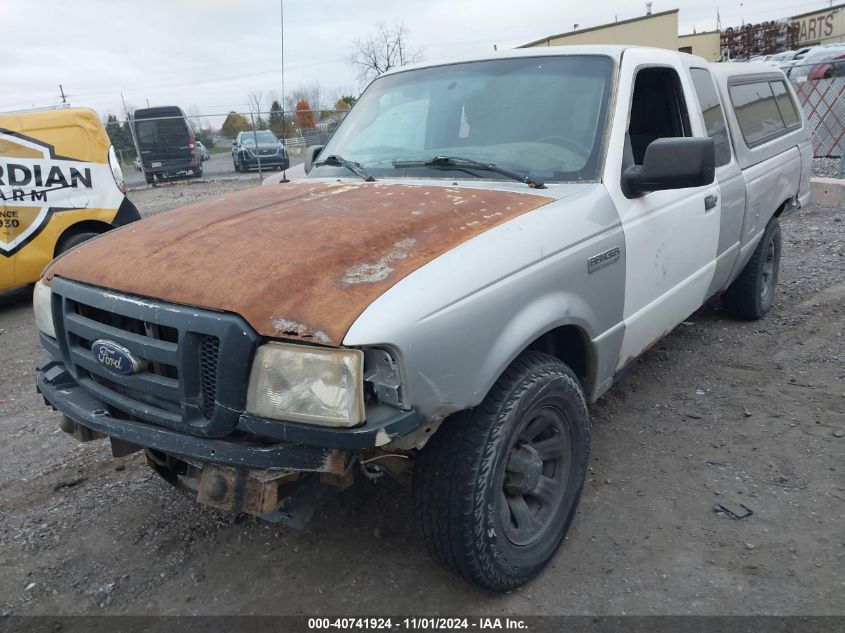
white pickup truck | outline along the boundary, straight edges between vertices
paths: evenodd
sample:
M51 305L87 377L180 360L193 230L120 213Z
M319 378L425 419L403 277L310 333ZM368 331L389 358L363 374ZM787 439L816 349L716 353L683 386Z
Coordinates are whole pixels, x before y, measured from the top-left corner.
M633 359L715 295L739 319L762 318L774 301L781 247L779 218L808 202L811 156L809 130L789 83L778 69L758 64L711 64L692 56L660 49L603 46L529 49L463 62L398 69L373 81L325 146L306 149L306 179L236 193L143 220L66 253L47 269L34 294L36 319L47 354L38 367L37 388L62 415L61 427L83 441L108 436L116 456L144 449L149 464L168 481L192 492L201 503L296 526L306 521L325 485L346 486L357 476L413 476L414 503L429 550L450 572L488 590L504 591L533 578L554 555L573 520L587 472L590 434L587 409Z

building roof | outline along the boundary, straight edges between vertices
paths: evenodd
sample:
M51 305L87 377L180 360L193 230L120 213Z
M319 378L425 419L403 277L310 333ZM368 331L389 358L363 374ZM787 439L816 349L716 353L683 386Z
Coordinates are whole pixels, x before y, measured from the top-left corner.
M678 13L680 9L673 9L665 11L614 22L596 26L548 36L540 39L517 47L518 48L526 48L535 46L544 42L549 42L550 40L588 32L617 26L654 18L661 17L666 15Z
M823 8L812 11L806 12L798 15L792 16L788 19L795 19L821 13L827 13L845 7L845 4L839 4Z
M720 34L722 32L718 30L712 30L710 31L705 31L693 33L678 35L679 38L699 36L700 35L716 34Z

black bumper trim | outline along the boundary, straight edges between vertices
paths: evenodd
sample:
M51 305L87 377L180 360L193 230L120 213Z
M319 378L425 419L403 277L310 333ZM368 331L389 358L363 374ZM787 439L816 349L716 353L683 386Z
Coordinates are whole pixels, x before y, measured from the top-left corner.
M141 219L140 214L135 205L134 205L125 195L111 224L115 227L121 227Z
M189 435L141 422L116 418L104 413L106 405L76 384L65 370L61 362L46 358L39 363L37 374L37 388L47 402L74 422L88 429L137 445L158 450L167 454L206 463L216 463L243 469L284 469L323 472L331 472L334 461L332 448L296 444L266 445Z
M106 404L77 384L61 362L46 356L37 366L37 388L49 404L81 426L127 442L155 449L176 456L245 468L263 469L270 468L322 471L329 470L332 449L357 450L381 446L416 429L423 421L416 411L397 411L384 407L370 412L368 421L361 427L346 429L312 426L263 418L246 413L241 414L237 430L279 441L285 444L268 445L189 434L134 420L127 420L97 413L108 409ZM49 349L56 344L42 334L42 343Z
M391 416L375 420L369 418L363 426L355 428L341 428L313 426L264 418L247 413L241 414L238 429L254 434L284 441L344 449L361 449L381 446L398 437L406 435L418 427L422 420L416 411L395 411Z

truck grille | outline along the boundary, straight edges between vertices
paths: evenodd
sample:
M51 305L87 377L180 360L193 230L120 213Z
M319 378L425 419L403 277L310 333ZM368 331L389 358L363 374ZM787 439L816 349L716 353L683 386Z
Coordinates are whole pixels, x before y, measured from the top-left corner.
M218 364L219 346L219 338L210 336L204 336L201 345L201 355L200 359L201 375L202 408L204 416L208 419L212 418L214 410Z
M250 363L259 336L238 316L124 295L57 278L52 283L54 301L53 308L59 346L67 369L78 383L112 408L135 419L198 435L218 436L230 433L237 424L240 411L244 408ZM130 375L117 374L98 361L91 350L92 344L101 338L127 349L140 362L138 371ZM226 376L220 375L225 366Z

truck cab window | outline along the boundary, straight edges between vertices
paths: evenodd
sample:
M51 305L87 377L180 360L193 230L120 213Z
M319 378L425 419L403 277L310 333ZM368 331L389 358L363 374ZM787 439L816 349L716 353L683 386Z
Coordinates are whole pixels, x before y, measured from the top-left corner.
M708 70L697 68L691 68L690 74L701 108L708 136L714 139L716 162L717 167L728 164L731 159L731 148L727 131L727 127L720 100L711 76Z
M635 164L642 165L646 149L651 142L659 138L691 136L688 112L679 78L675 70L668 68L647 68L638 71L635 81L628 132Z

